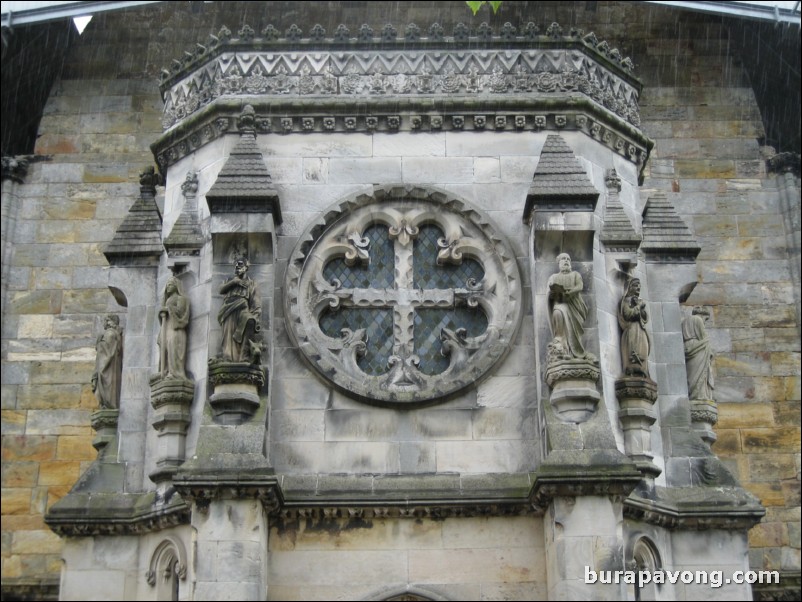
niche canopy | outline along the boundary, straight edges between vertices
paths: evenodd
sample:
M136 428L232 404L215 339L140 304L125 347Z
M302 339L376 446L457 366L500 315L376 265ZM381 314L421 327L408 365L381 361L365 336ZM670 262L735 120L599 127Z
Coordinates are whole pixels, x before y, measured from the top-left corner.
M367 25L352 29L342 24L330 33L317 24L305 33L295 24L282 33L270 24L259 33L245 24L236 34L224 27L163 71L160 87L164 103L163 124L165 132L152 148L162 169L232 129L244 103L255 107L257 133L440 131L479 130L502 131L580 131L602 143L643 169L652 142L640 129L638 98L643 84L632 74L633 62L590 32L575 29L565 30L557 23L541 28L531 22L517 28L507 22L498 32L484 23L474 30L458 23L449 35L436 23L425 30L411 23L401 31L389 24L376 31ZM448 103L434 102L447 97Z

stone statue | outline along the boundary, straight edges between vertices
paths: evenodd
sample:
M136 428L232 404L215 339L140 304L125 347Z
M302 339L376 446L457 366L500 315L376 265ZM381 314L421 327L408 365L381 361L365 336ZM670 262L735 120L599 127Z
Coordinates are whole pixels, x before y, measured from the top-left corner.
M713 400L714 378L712 363L713 357L710 341L706 333L705 320L709 315L708 311L701 307L694 307L692 315L683 319L682 330L685 352L688 386L690 400Z
M548 298L553 338L550 351L561 359L596 359L586 352L582 344L583 327L588 311L581 295L584 285L581 275L577 272L572 270L571 259L568 254L562 253L557 258L559 272L551 276L548 281Z
M622 330L621 343L621 352L623 369L626 376L640 376L649 378L648 360L651 344L646 328L648 320L648 315L645 302L640 299L641 284L639 279L635 278L629 282L625 295L620 302L618 320Z
M245 257L236 260L234 265L235 275L221 286L219 291L224 297L223 305L218 314L218 320L222 328L222 359L234 362L252 362L252 349L259 343L261 327L260 321L262 306L256 283L247 274L249 263Z
M190 316L190 302L183 294L179 280L175 277L171 277L167 282L164 293L163 303L159 313L159 320L161 328L158 341L160 349L159 372L162 378L175 378L187 380L185 369L187 346L187 332Z
M112 314L105 316L103 333L98 337L96 345L96 365L91 381L92 389L95 394L101 409L119 409L119 405L121 386L122 362L123 351L122 334L119 324L119 316Z

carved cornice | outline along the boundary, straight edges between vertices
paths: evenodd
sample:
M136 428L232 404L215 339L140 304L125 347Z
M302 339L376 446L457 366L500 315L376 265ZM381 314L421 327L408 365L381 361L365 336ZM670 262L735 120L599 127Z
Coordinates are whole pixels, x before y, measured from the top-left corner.
M723 499L704 505L695 503L693 495L706 488L689 488L688 493L678 492L686 497L686 501L673 502L662 500L655 501L633 496L624 500L624 517L642 521L669 529L698 530L716 529L737 530L747 530L759 522L766 511L754 500L729 500L729 505ZM747 502L754 501L753 505Z
M174 58L169 69L162 69L160 85L163 94L170 90L216 58L231 52L246 52L253 56L260 53L281 59L282 53L297 53L317 51L317 57L323 57L326 50L335 50L340 59L358 52L363 56L394 51L408 53L417 50L452 50L456 48L480 49L485 57L489 50L500 49L507 51L522 49L533 49L548 51L567 49L578 52L599 63L639 92L642 84L633 74L634 65L630 57L623 57L618 49L611 48L606 41L599 41L593 32L587 33L580 29L572 28L565 32L558 23L552 23L543 33L538 26L531 22L521 27L520 32L510 23L505 23L497 34L484 22L473 32L464 23L457 23L451 36L446 36L442 27L434 22L425 33L414 24L407 25L402 35L390 24L385 25L380 32L375 32L365 23L353 35L344 24L339 25L330 38L320 25L315 25L305 38L297 25L291 25L283 35L272 25L265 26L260 37L247 23L235 34L223 25L217 36L210 35L205 45L198 43L179 60ZM279 70L274 74L282 79L291 76L293 64L288 64L283 75ZM288 86L276 86L274 81L272 87L280 93L286 93ZM263 69L263 77L267 78L272 70ZM310 66L309 76L320 71ZM252 81L250 86L257 86L260 82Z
M190 507L180 498L175 498L166 504L154 504L154 494L70 494L71 506L53 507L45 517L46 524L56 533L61 536L136 535L158 531L190 523ZM77 502L79 497L84 499L84 505Z
M528 500L507 499L493 500L464 500L440 501L412 500L401 502L397 501L381 505L365 500L342 505L322 504L313 506L308 503L288 504L279 511L273 514L274 520L289 521L310 519L315 520L350 519L358 518L367 521L375 519L428 519L463 518L497 516L542 515L542 510L533 506Z
M227 475L187 471L178 473L173 479L174 486L184 499L195 504L200 512L206 512L210 503L214 500L225 499L255 499L261 501L269 514L276 514L284 503L284 497L277 479L274 475L246 474L238 474L234 471Z
M298 27L283 40L268 26L260 39L247 25L235 37L228 31L176 62L162 81L165 135L151 147L162 170L187 154L230 130L234 119L246 102L256 108L256 132L269 133L477 130L508 131L572 130L586 133L643 168L653 142L640 131L638 99L642 84L631 75L631 62L592 35L574 31L565 36L555 23L546 34L513 35L510 25L500 37L485 29L481 34L425 37L397 38L384 31L378 39L362 31L355 39L341 32L331 39L314 33L310 39L302 39ZM432 103L447 96L448 103Z

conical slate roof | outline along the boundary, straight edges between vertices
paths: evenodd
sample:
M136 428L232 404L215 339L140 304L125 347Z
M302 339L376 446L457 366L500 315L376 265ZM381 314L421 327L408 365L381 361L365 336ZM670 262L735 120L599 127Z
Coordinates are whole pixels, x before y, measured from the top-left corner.
M559 135L553 134L547 136L526 200L525 216L528 220L535 207L555 211L594 211L599 192L593 187L587 174L571 149Z
M122 223L118 228L113 239L107 246L104 252L109 264L113 265L149 262L150 258L157 260L164 251L161 238L162 217L155 200L155 187L160 181L160 177L151 166L140 177L140 196L134 203Z
M649 197L643 211L643 241L640 248L649 260L666 261L694 261L701 249L687 226L681 219L664 193L658 192Z
M282 222L278 193L273 187L271 177L264 162L263 156L256 143L255 131L252 125L253 119L253 108L247 105L239 123L241 136L214 184L206 195L207 202L211 213L240 212L272 212L277 224Z
M618 196L620 189L620 179L613 169L608 172L606 178L609 193L605 205L603 217L603 226L600 233L600 240L609 250L636 250L641 241L642 237L636 232L624 210Z

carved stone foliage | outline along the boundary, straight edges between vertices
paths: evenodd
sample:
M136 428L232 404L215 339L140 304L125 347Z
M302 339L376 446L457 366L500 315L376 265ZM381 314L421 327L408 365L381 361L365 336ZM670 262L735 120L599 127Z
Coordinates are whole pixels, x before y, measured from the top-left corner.
M343 24L327 39L325 30L317 24L304 40L302 29L294 25L283 34L269 24L259 35L246 25L235 35L225 27L205 45L200 44L162 72L165 129L222 95L322 96L448 94L515 94L574 92L589 97L636 126L640 124L637 104L639 85L631 75L633 62L591 34L575 29L565 32L555 22L542 34L533 22L517 29L507 22L497 34L485 23L473 32L463 24L457 24L452 36L445 37L441 26L434 24L425 35L414 23L406 27L402 38L391 24L385 25L377 35L365 24L353 35ZM453 46L471 47L469 51L453 52Z
M441 193L414 188L377 189L373 195L363 195L338 203L305 232L292 255L288 269L286 315L290 317L290 332L305 357L322 376L351 394L375 403L414 403L438 399L462 389L483 376L508 351L521 317L520 278L513 252L484 216L461 201Z
M164 106L163 126L166 130L219 97L241 96L310 97L338 98L404 96L443 94L475 97L491 95L509 96L539 94L546 95L571 93L587 97L636 127L640 126L638 89L578 49L555 49L475 50L442 53L422 50L374 50L370 53L350 51L309 53L287 52L223 52L163 91Z

